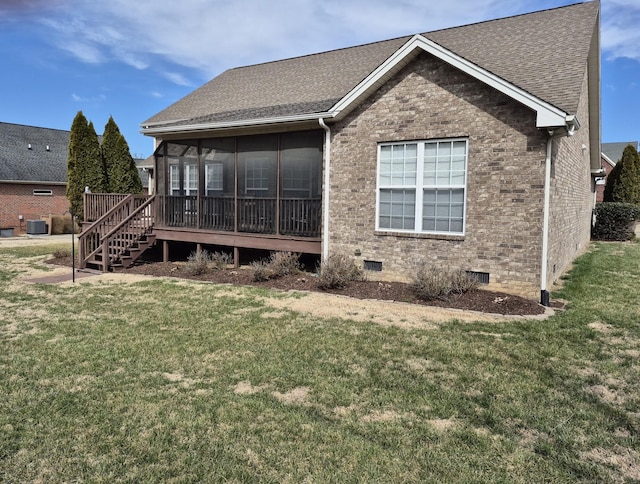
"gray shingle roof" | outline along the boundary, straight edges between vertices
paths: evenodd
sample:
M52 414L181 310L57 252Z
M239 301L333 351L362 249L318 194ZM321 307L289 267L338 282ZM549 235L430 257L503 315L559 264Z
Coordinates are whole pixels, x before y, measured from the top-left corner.
M175 126L213 122L230 122L293 115L301 115L325 112L354 88L412 37L408 36L395 39L311 55L228 70L185 97L144 122L143 126ZM597 24L599 1L593 1L527 14L426 33L421 35L569 114L576 113L592 37Z
M601 150L615 165L622 157L623 151L628 145L632 145L638 151L638 141L630 141L628 142L621 142L601 143Z
M22 181L66 183L67 173L66 169L70 131L66 131L0 122L0 181Z

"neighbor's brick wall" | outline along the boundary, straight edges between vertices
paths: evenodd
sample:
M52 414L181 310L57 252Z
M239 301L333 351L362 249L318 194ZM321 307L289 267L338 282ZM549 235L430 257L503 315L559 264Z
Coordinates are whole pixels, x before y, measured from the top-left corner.
M0 227L5 228L13 227L17 233L26 230L26 220L39 220L41 216L56 215L62 215L70 206L65 194L65 186L57 185L33 184L18 184L0 183ZM53 190L53 196L33 196L33 189L44 190ZM18 216L23 214L24 220L21 227Z
M602 158L601 161L601 165L604 169L606 174L603 181L602 179L596 186L596 202L600 202L604 201L604 193L606 185L606 181L608 176L614 168L609 163Z
M590 156L587 75L585 71L577 115L582 127L571 137L564 137L554 140L553 153L553 176L551 182L551 191L549 231L548 284L552 284L569 266L573 259L587 248L590 238L592 211L594 205L595 189L590 173Z
M370 273L385 279L407 280L414 271L416 260L427 260L437 265L490 273L492 286L538 298L540 278L544 165L546 153L546 135L535 128L535 113L467 75L426 54L421 54L354 112L333 127L331 168L329 242L330 251L354 255L357 248L363 254L356 259L382 261L383 273ZM466 223L466 235L462 237L443 237L375 232L377 146L379 142L434 139L468 136L469 147Z

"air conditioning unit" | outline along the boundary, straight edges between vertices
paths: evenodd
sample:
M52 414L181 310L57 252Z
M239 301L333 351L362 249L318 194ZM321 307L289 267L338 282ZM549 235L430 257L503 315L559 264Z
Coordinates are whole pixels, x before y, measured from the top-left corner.
M27 224L26 229L27 234L35 235L40 234L47 234L46 223L44 220L27 220Z

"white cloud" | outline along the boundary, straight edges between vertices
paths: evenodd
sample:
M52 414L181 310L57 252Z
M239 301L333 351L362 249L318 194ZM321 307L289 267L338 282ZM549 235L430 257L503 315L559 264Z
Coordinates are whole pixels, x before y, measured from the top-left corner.
M84 97L80 96L75 93L72 93L71 97L74 102L85 103L100 103L106 101L107 97L103 94L98 95L93 97Z
M626 57L640 61L640 30L637 28L640 23L640 2L637 0L609 0L602 3L602 30L601 47L606 58L611 59L622 57Z
M113 0L106 2L91 0L69 0L62 17L48 24L57 33L59 45L83 62L119 61L138 69L152 68L175 84L183 86L197 85L228 68L284 58L438 29L545 8L570 4L573 0L544 0L533 6L527 0L460 0L456 2L426 2L422 0L273 0L245 0L241 2L222 0L181 0L177 9L175 0ZM640 59L640 38L629 15L620 13L620 9L638 14L638 0L609 0L603 13L603 49L611 56L624 55ZM191 80L185 76L198 72L200 78Z
M188 87L192 86L192 83L183 75L179 73L175 72L164 72L163 76L175 84Z

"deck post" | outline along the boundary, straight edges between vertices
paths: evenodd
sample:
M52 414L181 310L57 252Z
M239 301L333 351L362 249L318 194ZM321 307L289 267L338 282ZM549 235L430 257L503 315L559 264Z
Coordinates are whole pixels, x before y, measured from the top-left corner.
M167 240L163 240L163 262L165 262L165 263L169 261L169 245Z
M102 272L108 272L109 262L109 256L108 241L109 240L105 239L102 244Z
M237 269L240 267L239 249L238 247L234 247L234 253L233 258L234 268Z

